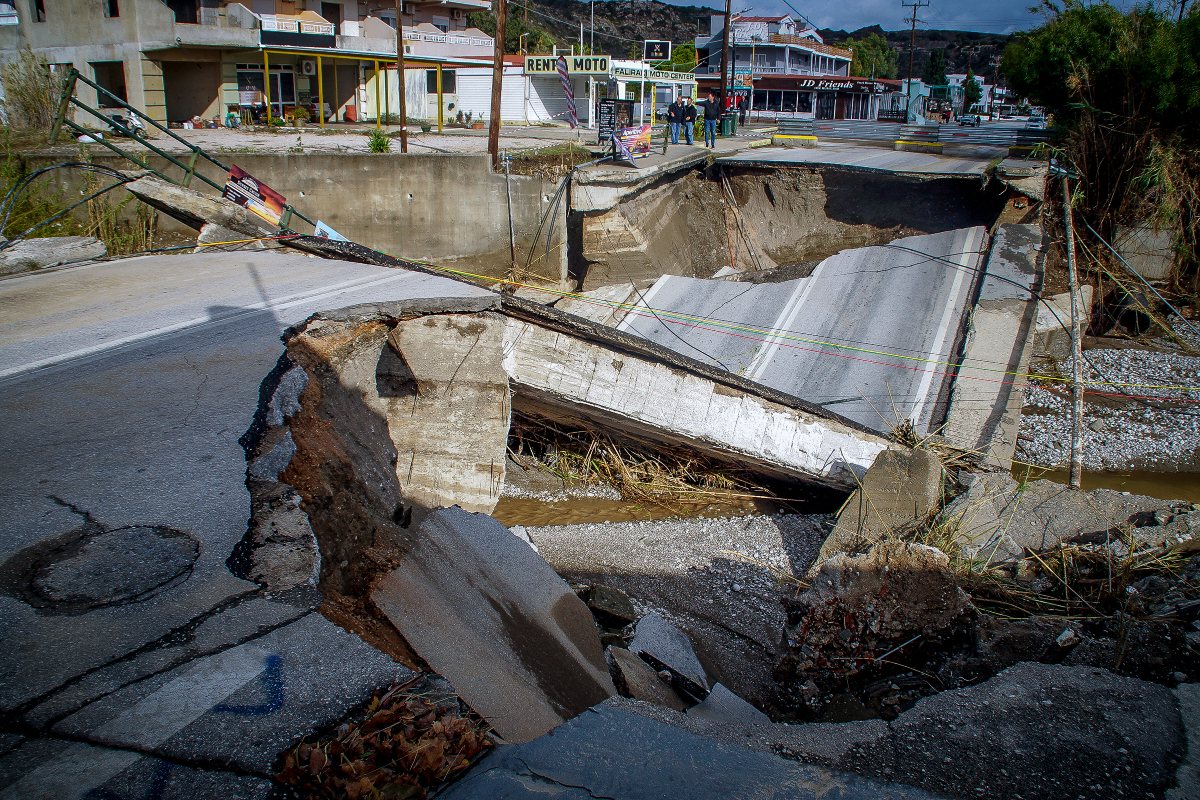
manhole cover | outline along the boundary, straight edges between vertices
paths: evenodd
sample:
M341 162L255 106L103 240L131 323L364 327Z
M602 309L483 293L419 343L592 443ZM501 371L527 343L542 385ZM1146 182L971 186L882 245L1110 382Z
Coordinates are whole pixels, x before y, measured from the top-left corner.
M198 558L198 543L181 532L159 527L137 526L108 531L89 537L78 546L43 559L35 568L29 585L36 595L53 605L78 605L94 607L134 600L183 576Z

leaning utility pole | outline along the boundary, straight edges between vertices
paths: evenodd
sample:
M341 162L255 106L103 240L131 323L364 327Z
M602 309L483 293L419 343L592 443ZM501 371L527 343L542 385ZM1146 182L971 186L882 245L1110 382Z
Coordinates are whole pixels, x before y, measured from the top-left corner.
M502 87L503 83L503 62L507 7L507 0L497 0L497 16L496 33L494 43L494 69L491 100L491 113L488 140L488 152L490 152L493 170L499 165L499 143Z
M908 68L908 79L906 85L906 93L911 95L911 82L913 75L913 66L915 50L915 25L918 20L917 15L918 9L929 5L929 0L916 0L912 3L906 3L902 2L902 7L908 8L912 9L910 40L910 56Z
M731 14L731 0L726 0L722 41L721 73L720 77L718 102L720 112L724 113L726 98L726 85L729 61L729 49Z
M404 53L403 47L401 14L402 8L402 0L396 0L396 33L398 88L399 101L398 106L398 114L400 121L400 133L401 153L407 153L408 142L407 138L406 89L403 57Z
M1073 232L1073 217L1069 176L1064 174L1062 178L1064 197L1064 219L1071 304L1072 380L1072 426L1070 472L1069 482L1070 488L1081 489L1083 420L1082 352L1080 323L1081 315L1079 289L1075 253L1075 238Z

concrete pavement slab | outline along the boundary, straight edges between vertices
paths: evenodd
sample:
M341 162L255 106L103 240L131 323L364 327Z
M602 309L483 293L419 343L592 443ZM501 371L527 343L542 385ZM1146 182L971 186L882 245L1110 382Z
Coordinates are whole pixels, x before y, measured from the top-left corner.
M720 157L718 163L787 165L800 163L838 166L863 170L913 174L930 177L969 176L982 176L996 153L988 150L972 156L941 155L894 151L888 141L887 148L838 143L821 143L817 148L791 147L765 147Z
M192 629L176 632L171 645L146 650L89 673L57 692L25 714L23 720L34 727L42 729L88 704L134 682L176 667L192 659L212 654L252 639L309 612L310 606L273 602L256 596L208 616Z
M56 725L55 732L111 746L156 752L174 760L224 764L235 769L267 775L280 751L298 739L341 719L380 688L415 677L414 673L315 613L253 641L189 663L167 673L131 685L87 707Z
M730 798L774 798L778 800L808 800L819 797L846 800L896 800L934 797L924 791L897 784L886 784L704 739L678 728L605 705L587 712L549 734L527 744L501 748L475 766L467 776L440 796L450 800L466 800L476 798L607 798L611 800Z
M965 312L988 241L985 228L975 227L899 239L886 245L845 250L821 262L807 279L758 286L663 276L621 323L620 328L691 357L705 358L696 351L703 349L711 360L776 389L832 409L849 419L884 433L908 418L922 434L942 412L950 384L945 364L956 354Z
M225 800L266 800L275 785L266 778L213 770L191 768L127 750L120 750L55 739L41 739L28 742L27 746L5 758L0 758L0 798L7 800L74 800L81 797L90 800L194 800L198 798L221 798Z
M222 604L257 587L230 574L224 561L246 532L245 454L237 440L252 422L262 380L278 362L281 331L323 308L424 297L486 295L486 291L429 275L281 253L263 252L144 257L0 279L0 304L7 310L0 324L0 407L8 433L0 445L0 470L8 512L0 522L0 637L7 645L0 654L0 707L11 709L26 705L67 681L190 626ZM96 608L30 605L33 579L92 536L135 527L167 529L192 538L199 553L183 580L154 592Z

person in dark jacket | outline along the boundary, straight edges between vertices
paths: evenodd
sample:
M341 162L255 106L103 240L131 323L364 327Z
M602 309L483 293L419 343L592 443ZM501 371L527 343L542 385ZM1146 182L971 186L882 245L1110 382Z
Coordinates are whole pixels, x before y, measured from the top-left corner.
M686 96L681 98L683 105L683 114L681 123L685 137L687 145L691 146L694 145L694 132L695 122L697 118L697 109L691 102L691 98Z
M704 127L705 145L715 149L715 144L717 125L721 115L721 111L720 106L716 99L715 93L710 91L707 95L707 100L702 103L704 107Z
M667 112L667 120L669 124L670 132L670 144L679 144L679 140L680 130L683 119L683 100L680 98L671 103L668 107Z

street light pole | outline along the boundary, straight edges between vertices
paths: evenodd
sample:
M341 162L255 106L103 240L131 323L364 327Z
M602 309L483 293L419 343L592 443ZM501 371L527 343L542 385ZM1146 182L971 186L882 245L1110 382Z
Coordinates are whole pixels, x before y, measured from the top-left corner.
M726 97L726 85L729 63L729 49L731 18L731 0L726 0L725 7L725 17L722 38L722 47L721 70L719 82L719 88L718 107L720 112L724 113Z

